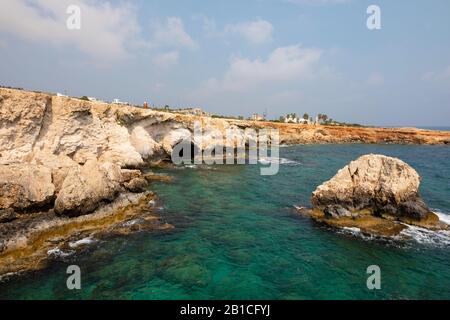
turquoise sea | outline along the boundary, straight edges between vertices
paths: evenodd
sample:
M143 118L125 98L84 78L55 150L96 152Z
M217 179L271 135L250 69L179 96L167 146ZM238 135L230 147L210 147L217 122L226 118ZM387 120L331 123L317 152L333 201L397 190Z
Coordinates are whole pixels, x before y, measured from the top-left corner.
M161 199L163 219L176 227L172 231L144 232L124 237L112 237L92 244L83 252L63 261L53 262L47 269L29 274L0 284L0 299L336 299L450 299L450 234L437 234L416 229L409 229L410 241L383 241L364 238L359 235L331 230L297 214L293 205L308 205L311 192L321 183L331 178L339 169L358 156L369 153L378 153L398 157L413 166L422 175L421 193L430 207L440 212L443 218L450 218L450 148L443 146L316 145L283 147L281 151L282 159L279 174L274 176L259 176L259 165L236 166L203 166L162 170L175 177L174 183L155 183L150 188L158 193ZM69 292L66 287L66 267L71 264L79 264L82 274L82 290ZM366 286L366 268L372 264L381 267L381 290L370 291Z

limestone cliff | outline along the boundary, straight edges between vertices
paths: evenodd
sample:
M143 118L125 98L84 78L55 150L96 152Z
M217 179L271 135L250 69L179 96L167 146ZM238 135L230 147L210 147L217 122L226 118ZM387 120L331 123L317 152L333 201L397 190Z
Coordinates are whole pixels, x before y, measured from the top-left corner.
M46 94L0 88L0 196L0 210L11 208L26 211L55 204L58 213L71 215L84 214L95 209L98 203L112 200L122 189L143 189L136 186L141 177L137 174L131 178L124 177L123 169L143 167L147 163L169 158L175 144L192 135L194 121L201 121L203 129L203 140L195 143L202 149L212 145L226 146L226 140L216 138L214 131L223 132L227 129L250 128L259 129L270 128L279 129L281 143L405 143L446 144L450 142L450 133L410 129L386 129L321 126L310 126L278 123L230 120L153 111L134 107L92 102ZM240 139L252 139L244 134ZM83 202L91 204L82 207ZM18 201L18 195L23 201Z
M216 146L236 148L238 141L255 139L252 134L236 130L237 140L229 142L215 135L229 129L279 129L281 143L288 144L317 143L363 143L450 144L450 133L410 129L387 129L316 126L222 119L164 112L126 106L86 101L47 94L0 88L0 274L37 268L46 256L47 250L70 236L84 232L99 232L104 228L115 229L114 225L132 217L138 212L148 212L148 197L152 196L147 189L146 179L155 179L155 176L142 174L141 170L150 164L170 158L174 146L182 140L190 139L196 121L201 122L203 130L203 140L191 142L200 149ZM141 218L152 226L158 225L150 215ZM140 206L140 210L128 210L127 206Z

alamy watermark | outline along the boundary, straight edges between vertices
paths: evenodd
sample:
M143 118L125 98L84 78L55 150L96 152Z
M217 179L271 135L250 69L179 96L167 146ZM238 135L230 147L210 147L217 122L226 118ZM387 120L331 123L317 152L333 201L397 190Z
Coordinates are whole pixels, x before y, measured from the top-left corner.
M371 290L380 290L381 288L381 270L379 266L377 265L371 265L367 267L366 273L370 275L367 279L366 284L368 289Z
M80 30L81 28L81 9L79 6L75 5L71 5L67 7L66 12L69 15L66 21L66 26L68 30Z
M66 273L70 275L67 279L66 281L66 285L68 290L81 290L81 270L79 266L76 265L72 265L67 268Z
M381 8L377 5L370 5L367 9L366 11L369 16L366 21L366 25L369 30L380 30L381 28Z

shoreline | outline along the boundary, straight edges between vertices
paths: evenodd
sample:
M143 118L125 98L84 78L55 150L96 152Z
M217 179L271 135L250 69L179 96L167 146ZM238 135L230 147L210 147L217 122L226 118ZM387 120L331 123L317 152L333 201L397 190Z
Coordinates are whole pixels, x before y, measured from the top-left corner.
M416 145L450 145L450 132L438 132L412 128L394 129L306 125L214 118L170 113L118 105L98 103L40 93L0 88L0 122L2 126L0 140L0 231L3 230L0 246L0 275L9 273L14 269L32 269L40 267L49 250L57 243L64 245L74 234L89 231L96 233L107 230L134 218L131 213L123 214L124 210L132 211L133 205L141 206L140 200L145 199L149 181L156 179L170 180L147 171L153 165L167 162L176 143L194 131L194 121L200 121L206 130L215 129L222 132L228 129L279 129L281 145L318 144L387 144ZM203 149L217 141L210 133L199 147ZM158 228L158 218L152 217L148 228ZM40 222L26 224L27 220ZM44 230L55 232L45 235ZM163 228L172 228L163 224Z

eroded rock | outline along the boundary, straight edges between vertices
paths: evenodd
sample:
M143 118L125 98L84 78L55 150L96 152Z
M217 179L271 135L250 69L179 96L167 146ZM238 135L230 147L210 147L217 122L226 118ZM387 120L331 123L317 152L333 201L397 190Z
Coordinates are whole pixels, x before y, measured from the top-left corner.
M73 216L77 216L89 213L95 210L103 202L110 202L116 197L121 188L120 183L122 179L120 167L111 163L98 163L97 160L88 160L83 166L79 166L68 174L63 183L61 190L58 195L55 204L55 212L60 215Z
M341 228L357 228L364 233L389 237L397 235L406 228L405 223L435 230L448 229L447 225L439 221L438 217L426 206L419 193L420 177L412 167L398 159L381 155L370 154L362 156L342 169L330 180L319 186L312 194L313 209L309 210L304 208L299 211L310 216L317 221L323 222L331 226Z
M381 155L370 154L361 157L340 170L334 177L317 188L312 194L312 203L314 207L331 213L330 216L349 216L348 212L357 212L365 209L370 211L373 215L391 215L395 217L407 217L419 220L425 217L430 211L420 197L419 193L420 177L413 168L401 160Z
M128 182L125 182L124 184L125 188L131 192L137 193L142 192L143 192L147 189L148 183L146 179L142 178L135 178Z
M0 210L7 209L12 209L16 211L24 211L37 210L51 205L54 199L55 187L52 182L51 170L43 166L37 165L30 164L26 165L0 165Z

